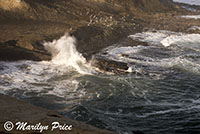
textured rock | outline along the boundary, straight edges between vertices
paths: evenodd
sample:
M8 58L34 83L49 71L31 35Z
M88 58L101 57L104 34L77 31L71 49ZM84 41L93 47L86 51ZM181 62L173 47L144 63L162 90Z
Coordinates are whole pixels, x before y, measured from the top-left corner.
M78 49L84 56L89 57L103 48L113 44L126 37L131 33L142 31L143 27L146 22L139 17L143 17L146 11L151 12L161 12L174 10L174 4L169 0L164 3L159 0L128 0L124 1L118 0L89 0L85 1L81 0L73 0L69 1L63 0L0 0L0 26L1 24L0 42L1 46L0 51L4 52L8 44L14 40L16 41L15 45L10 49L6 49L9 54L13 55L7 58L3 52L0 56L0 60L19 60L23 59L42 60L49 60L48 53L43 49L42 42L46 40L48 41L60 37L66 32L73 34L78 40ZM22 57L17 53L22 53ZM141 18L145 20L145 17ZM40 55L44 53L44 56Z
M129 68L127 63L114 61L109 59L107 59L104 57L98 56L94 56L92 62L93 60L92 64L93 66L98 68L102 70L100 71L110 72L114 74L121 74L128 73L128 70Z

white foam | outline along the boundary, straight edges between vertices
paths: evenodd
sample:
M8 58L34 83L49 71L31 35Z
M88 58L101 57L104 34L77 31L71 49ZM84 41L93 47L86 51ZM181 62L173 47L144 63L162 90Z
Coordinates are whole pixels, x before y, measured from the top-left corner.
M76 79L76 77L79 77L84 74L89 74L93 73L93 69L91 69L89 64L87 63L85 59L76 49L75 45L76 41L75 38L70 36L67 34L60 38L60 39L49 42L44 43L45 48L52 54L52 60L50 61L34 62L36 61L28 61L6 62L0 62L0 85L1 93L5 93L11 95L18 94L18 92L23 93L19 96L24 97L29 96L29 93L34 93L40 95L53 95L68 99L70 100L64 103L74 103L72 104L79 103L85 96L85 90L78 90L79 86L79 82Z
M145 32L134 34L136 35L130 35L129 37L133 39L139 40L143 42L147 42L151 44L160 44L161 41L165 38L175 33L173 32L162 30L158 31L152 31L154 32L150 31Z
M159 30L158 31L150 32L152 31L148 32L138 33L134 35L130 35L129 37L135 40L140 40L138 41L146 42L153 45L162 45L166 47L168 47L172 45L176 45L181 47L194 48L200 48L200 34L191 34L179 33L167 31Z
M79 102L86 97L85 92L85 90L78 90L79 86L79 82L74 78L79 76L82 75L77 72L74 72L73 69L68 67L64 65L60 65L52 64L52 62L48 62L44 61L43 62L25 61L19 61L17 62L0 62L0 68L1 66L0 75L0 92L5 94L14 95L20 93L21 98L22 97L29 97L29 93L33 94L38 94L39 96L52 95L61 97L65 99L73 100L71 101L65 101L66 104L72 103L74 104Z
M91 68L88 63L87 65L86 59L82 56L82 54L77 51L76 48L75 43L76 45L76 40L74 37L70 36L67 34L66 34L60 38L60 39L52 41L53 42L48 42L44 43L45 48L52 54L52 63L57 65L61 65L70 66L74 68L80 73L87 74L91 74Z
M111 55L118 55L119 56L121 54L130 54L135 53L140 51L140 48L138 47L137 46L134 50L133 47L117 47L112 49L111 49L107 52ZM144 46L139 46L142 47Z
M167 37L161 41L162 45L166 47L167 47L173 44L177 45L182 46L194 47L200 45L200 34L183 34L181 35L172 35Z
M35 93L41 95L53 95L65 98L69 98L74 99L78 101L85 96L85 90L77 90L79 86L79 82L74 78L80 76L84 74L91 74L93 71L90 66L86 61L84 57L77 51L75 45L76 41L75 38L70 36L67 34L59 39L52 42L48 42L44 43L45 48L52 54L52 61L44 61L40 62L30 61L5 62L0 62L0 85L1 93L5 93L7 94L12 93L16 94L20 92L24 93L20 96L26 97L28 93Z

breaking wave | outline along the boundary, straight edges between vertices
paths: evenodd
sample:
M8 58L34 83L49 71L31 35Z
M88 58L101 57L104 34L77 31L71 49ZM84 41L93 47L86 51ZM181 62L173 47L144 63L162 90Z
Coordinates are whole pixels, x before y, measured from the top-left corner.
M51 53L52 57L52 61L51 61L53 64L60 65L70 66L76 69L79 73L86 74L91 74L91 70L92 71L90 66L87 62L86 60L82 55L82 54L77 51L76 48L75 43L76 45L76 39L68 34L63 35L60 39L52 41L53 42L48 42L44 43L45 48Z
M86 75L91 75L94 71L90 66L90 64L86 62L86 59L77 51L75 46L76 42L75 38L66 34L59 39L49 42L44 43L45 48L51 53L52 57L52 61L43 61L39 62L33 61L28 61L6 62L0 61L0 93L7 94L11 96L22 98L38 98L39 103L41 106L40 98L43 98L44 100L50 96L54 96L54 98L64 98L63 100L67 105L72 106L80 102L84 97L84 101L89 96L85 96L85 90L79 90L79 81L76 80L76 77L80 77ZM55 99L48 101L49 105L57 103Z

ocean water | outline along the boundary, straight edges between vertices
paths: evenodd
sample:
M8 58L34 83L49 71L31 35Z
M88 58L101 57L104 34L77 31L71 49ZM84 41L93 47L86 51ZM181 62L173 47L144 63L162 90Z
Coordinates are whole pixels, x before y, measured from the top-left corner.
M170 31L158 30L154 30L128 36L127 38L147 43L147 46L130 44L126 47L122 46L121 43L116 44L103 50L98 55L108 59L128 63L131 73L120 75L99 72L96 68L92 67L79 52L77 52L75 47L76 39L66 34L58 40L44 43L45 48L52 53L52 61L45 61L39 62L29 61L7 62L0 62L0 93L6 94L44 108L55 110L66 116L76 120L82 121L100 128L117 131L120 134L132 134L136 130L142 131L146 134L200 134L200 128L200 47L199 34L193 34L179 33Z
M172 0L175 2L184 3L194 5L200 5L200 1L198 0Z

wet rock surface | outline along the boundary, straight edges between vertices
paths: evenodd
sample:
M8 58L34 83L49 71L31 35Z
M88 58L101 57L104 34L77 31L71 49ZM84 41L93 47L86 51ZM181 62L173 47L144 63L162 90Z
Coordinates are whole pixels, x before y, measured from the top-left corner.
M122 74L130 72L128 70L129 68L127 63L123 62L116 61L109 59L108 59L104 57L99 56L95 56L94 55L92 64L95 68L96 67L102 70L102 71L109 72L116 74Z

